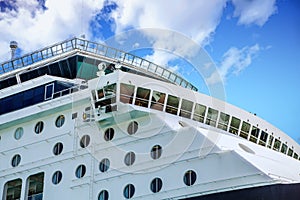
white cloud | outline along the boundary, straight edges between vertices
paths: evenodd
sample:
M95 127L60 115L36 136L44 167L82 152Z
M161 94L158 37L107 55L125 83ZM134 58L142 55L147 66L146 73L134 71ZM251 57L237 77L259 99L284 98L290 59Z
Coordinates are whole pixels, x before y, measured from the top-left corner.
M235 17L239 17L238 23L248 25L253 23L262 26L268 21L269 17L277 11L277 8L275 4L277 0L232 0L233 5L235 6L234 15Z
M184 57L188 56L193 53L195 49L206 44L210 39L211 34L214 32L220 20L223 9L226 4L226 0L204 1L192 0L188 2L181 0L154 0L150 1L130 0L116 0L118 7L111 15L115 22L116 28L115 32L118 33L131 28L148 28L147 30L143 30L145 35L149 41L152 41L152 46L154 49L153 59L161 64L161 60L165 60L163 64L168 64L168 58L175 59L168 55L155 52L158 50L165 50L179 56ZM183 42L185 41L178 38L179 34L196 42L194 44ZM158 55L163 56L164 57L160 59ZM166 29L169 31L160 31Z
M232 74L237 75L251 64L253 59L261 49L261 47L257 44L254 45L250 47L247 46L241 49L235 48L237 47L232 47L223 55L223 59L218 68L218 70L213 72L207 79L207 83L211 85L215 84L221 81L226 82L227 77Z
M36 0L17 0L12 6L17 9L13 10L6 9L6 12L0 12L0 27L1 31L0 36L0 59L5 60L9 58L9 41L15 40L19 43L19 47L26 52L38 49L46 45L52 44L70 37L71 36L78 36L84 32L88 37L92 34L89 31L89 26L90 22L100 10L103 6L103 1L95 0L87 0L83 1L79 0L62 0L64 1L56 0L46 1L45 4L46 10L43 10Z

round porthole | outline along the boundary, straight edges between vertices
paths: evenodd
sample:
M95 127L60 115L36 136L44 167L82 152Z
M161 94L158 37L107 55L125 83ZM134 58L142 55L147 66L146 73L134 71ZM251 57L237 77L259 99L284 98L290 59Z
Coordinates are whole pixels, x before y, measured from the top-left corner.
M132 135L136 133L138 129L138 123L135 121L131 122L130 123L128 126L127 131L129 135Z
M57 184L59 184L62 178L62 172L61 171L57 171L53 174L52 179L52 183L56 185Z
M18 166L19 165L21 160L21 156L19 154L15 154L17 155L14 155L11 161L11 165L14 167Z
M59 142L55 144L53 148L53 153L54 155L58 155L61 154L61 153L63 149L63 144L60 142Z
M107 190L103 190L99 193L98 200L108 200L109 198L109 194Z
M17 140L19 140L23 135L24 131L22 127L20 127L16 129L14 134L14 138Z
M76 170L75 174L77 178L81 178L85 175L86 171L86 169L85 165L79 165Z
M113 128L110 128L106 129L104 133L104 137L105 141L111 141L113 139L114 135L114 129Z
M124 162L127 166L129 166L133 165L133 164L135 161L135 153L133 152L129 152L125 155Z
M150 186L151 191L154 193L156 193L160 191L161 190L163 183L162 185L162 180L160 178L156 178L152 180Z
M80 142L80 146L83 148L87 147L90 143L90 136L89 135L85 135L81 138Z
M161 157L162 151L162 147L160 145L156 145L152 147L151 152L151 156L153 159L157 159Z
M109 159L105 158L100 162L99 166L99 170L102 172L106 172L109 168L110 166L110 162Z
M184 175L184 183L188 186L190 186L194 184L197 178L197 177L196 173L192 170L188 170Z
M123 191L123 194L126 199L129 199L133 197L135 192L135 188L133 184L130 184L126 185Z
M44 123L41 121L39 121L35 126L35 133L38 134L42 132L44 127Z
M65 116L63 115L59 115L61 116L58 116L55 122L56 127L60 128L61 127L62 127L65 121Z

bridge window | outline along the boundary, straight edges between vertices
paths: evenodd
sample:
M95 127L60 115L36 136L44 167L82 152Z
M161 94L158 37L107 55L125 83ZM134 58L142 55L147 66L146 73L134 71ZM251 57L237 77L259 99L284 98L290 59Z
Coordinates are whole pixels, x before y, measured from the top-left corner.
M137 90L135 102L135 106L136 105L144 107L148 107L150 95L150 89L149 89L138 87Z
M266 146L267 139L268 137L268 133L264 132L266 131L261 131L260 140L259 139L259 144L263 146Z
M287 145L286 144L282 144L281 151L281 153L286 154L287 150Z
M250 129L251 125L248 123L243 121L240 133L240 137L247 139L248 137L248 136Z
M177 115L179 103L179 98L171 95L168 95L166 110L166 112L172 114Z
M211 126L216 127L216 123L218 116L218 111L214 109L210 108L209 107L206 120L206 124Z
M296 153L295 152L293 157L296 159L298 159L298 154Z
M222 112L221 111L219 119L218 128L223 130L226 131L227 131L228 126L230 117L229 115Z
M259 135L260 129L254 126L253 126L251 131L250 140L252 142L257 143L257 140Z
M21 195L22 185L22 180L20 179L17 179L9 181L4 185L4 190L3 194L4 200L16 200L20 199Z
M163 110L165 99L166 94L164 93L159 92L157 91L153 91L151 102L151 108L156 110L163 111Z
M272 146L272 145L274 138L271 134L269 137L268 144L268 146L266 147L271 148Z
M229 132L234 134L237 135L238 133L238 132L240 125L241 120L235 117L232 117L231 121L230 126Z
M44 173L37 173L39 174L31 175L27 180L27 198L25 199L32 200L39 199L43 199L43 195L44 177Z
M112 104L116 102L116 84L113 84L109 85L103 87L105 88L97 90L98 100L99 100L95 105L96 108L100 106L100 107L105 106Z
M180 116L190 119L191 118L191 114L193 106L193 102L190 101L185 99L182 99L180 114Z
M290 148L289 147L288 154L287 155L291 157L292 157L293 153L293 150Z
M127 103L132 104L133 100L134 93L135 87L132 85L121 83L120 86L120 101L124 103Z
M204 121L206 110L206 106L199 104L196 103L195 106L193 120L198 121L202 123L204 123Z
M279 149L281 145L281 141L279 139L275 139L274 147L273 148L274 150L279 151Z

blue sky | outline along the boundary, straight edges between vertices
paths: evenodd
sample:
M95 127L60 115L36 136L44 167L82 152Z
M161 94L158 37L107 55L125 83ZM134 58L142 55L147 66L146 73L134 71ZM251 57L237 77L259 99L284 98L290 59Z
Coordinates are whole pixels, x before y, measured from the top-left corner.
M180 0L154 0L150 1L142 0L117 0L113 1L101 0L66 0L62 1L54 0L0 0L0 63L9 59L9 42L14 39L20 44L19 54L32 51L68 38L85 34L87 39L110 44L110 40L129 30L137 30L147 42L147 48L137 53L159 64L164 65L188 78L203 92L208 94L215 84L220 84L225 88L226 101L253 113L275 125L300 143L300 128L297 121L300 110L300 94L299 90L300 82L300 70L298 66L300 62L300 3L296 0L218 0L212 1L192 0L188 1ZM173 54L179 55L184 58L188 57L193 46L188 45L179 40L174 40L174 33L187 37L199 47L203 48L215 64L213 68L219 70L198 78L193 77L189 66ZM148 32L142 28L169 30L161 35L159 31ZM121 40L119 40L118 48L122 48ZM134 43L138 48L141 42Z

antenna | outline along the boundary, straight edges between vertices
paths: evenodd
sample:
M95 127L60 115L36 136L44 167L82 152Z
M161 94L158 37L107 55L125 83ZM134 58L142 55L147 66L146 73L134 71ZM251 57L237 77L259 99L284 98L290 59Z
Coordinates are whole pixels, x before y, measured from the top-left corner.
M11 59L12 61L15 57L15 54L16 50L18 47L18 45L16 41L12 41L10 42L11 54Z

